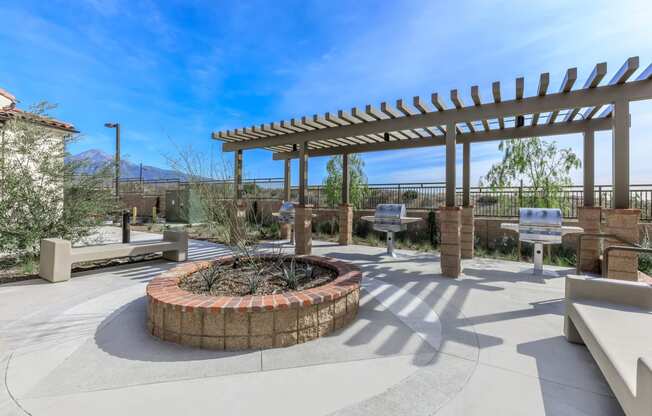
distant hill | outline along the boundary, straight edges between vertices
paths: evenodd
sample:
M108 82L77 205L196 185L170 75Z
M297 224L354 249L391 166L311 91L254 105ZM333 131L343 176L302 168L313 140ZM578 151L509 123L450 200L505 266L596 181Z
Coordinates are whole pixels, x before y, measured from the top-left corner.
M114 156L97 149L91 149L69 157L66 161L81 161L86 160L87 164L77 173L84 174L94 173L98 171L108 164L114 164ZM155 167L147 165L143 165L142 175L144 180L178 179L187 180L187 175L177 171ZM120 179L140 178L140 165L130 162L129 160L123 159L120 164Z

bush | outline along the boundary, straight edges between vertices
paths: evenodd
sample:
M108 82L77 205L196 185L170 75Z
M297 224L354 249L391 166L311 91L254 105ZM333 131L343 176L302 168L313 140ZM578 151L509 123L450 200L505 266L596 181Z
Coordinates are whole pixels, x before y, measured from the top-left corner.
M402 195L402 199L403 203L408 204L418 198L418 192L414 190L406 190Z
M0 251L21 258L38 257L41 238L66 238L74 242L90 234L95 226L99 225L115 207L115 200L110 191L103 186L103 180L107 175L108 166L91 175L76 176L76 172L81 171L88 162L82 161L65 161L67 146L77 138L29 121L30 117L45 116L45 111L54 107L45 103L36 106L25 118L8 120L1 128L2 144L0 182Z
M517 251L518 243L517 239L511 236L502 236L494 240L495 250L503 255L510 256L517 256Z

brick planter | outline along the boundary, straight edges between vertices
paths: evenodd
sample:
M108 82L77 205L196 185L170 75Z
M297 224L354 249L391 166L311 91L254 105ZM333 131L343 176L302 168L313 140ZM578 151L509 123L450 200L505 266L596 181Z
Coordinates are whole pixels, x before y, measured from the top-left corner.
M148 329L152 335L167 341L200 348L223 350L235 350L283 347L313 340L345 326L354 320L358 310L361 273L357 267L334 259L315 256L298 257L303 262L334 270L338 274L335 279L321 286L301 291L288 292L280 294L257 296L214 296L190 293L178 287L179 279L211 265L210 261L189 262L163 273L152 280L148 285L146 291L148 299ZM219 259L222 264L228 264L229 257Z

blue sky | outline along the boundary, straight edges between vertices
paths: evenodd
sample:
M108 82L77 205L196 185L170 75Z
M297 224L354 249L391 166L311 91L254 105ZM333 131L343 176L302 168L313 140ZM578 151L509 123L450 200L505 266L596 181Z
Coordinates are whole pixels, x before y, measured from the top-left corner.
M124 0L32 1L0 1L0 86L14 93L24 106L44 99L58 104L57 117L74 123L85 137L70 149L73 153L92 148L113 152L113 133L102 125L108 121L120 121L123 131L123 152L131 161L166 167L166 154L175 154L175 146L189 146L205 154L220 155L220 144L210 139L211 131L298 117L420 95L426 99L435 90L447 97L450 89L459 88L468 104L470 85L479 85L482 98L490 99L492 81L502 81L504 97L513 97L515 77L525 76L527 96L534 93L540 72L551 72L551 90L558 88L567 67L578 66L578 85L582 84L597 62L607 61L610 77L629 56L640 55L642 68L652 62L652 6L649 1L547 1L543 2L507 1L315 1L128 1ZM363 155L370 183L443 180L443 148L425 148L400 151L371 153ZM651 150L652 106L648 103L632 104L631 157L632 183L652 182ZM282 162L274 162L267 151L245 151L245 174L249 177L282 176ZM472 183L500 158L496 142L472 146ZM597 182L610 183L611 141L608 132L597 136ZM310 183L322 182L326 158L312 158L309 169ZM581 155L581 139L578 135L555 138L563 146L573 147Z

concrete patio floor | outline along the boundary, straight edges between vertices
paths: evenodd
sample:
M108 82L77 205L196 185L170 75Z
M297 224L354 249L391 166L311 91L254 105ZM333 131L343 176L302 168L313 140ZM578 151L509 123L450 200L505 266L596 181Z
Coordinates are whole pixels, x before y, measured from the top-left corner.
M382 248L315 242L314 253L357 263L364 271L363 290L358 318L354 324L327 337L290 348L242 352L204 351L163 342L146 334L144 285L155 275L175 264L160 260L74 274L70 282L52 284L38 280L0 286L0 415L175 415L182 413L241 415L257 414L420 415L620 415L624 414L586 348L567 343L562 334L564 274L573 270L552 267L563 277L536 277L524 272L528 264L484 259L463 261L464 276L454 279L441 277L437 255L398 250L399 258L386 257ZM191 259L207 258L226 252L222 246L191 240ZM133 240L158 239L160 235L133 233Z

